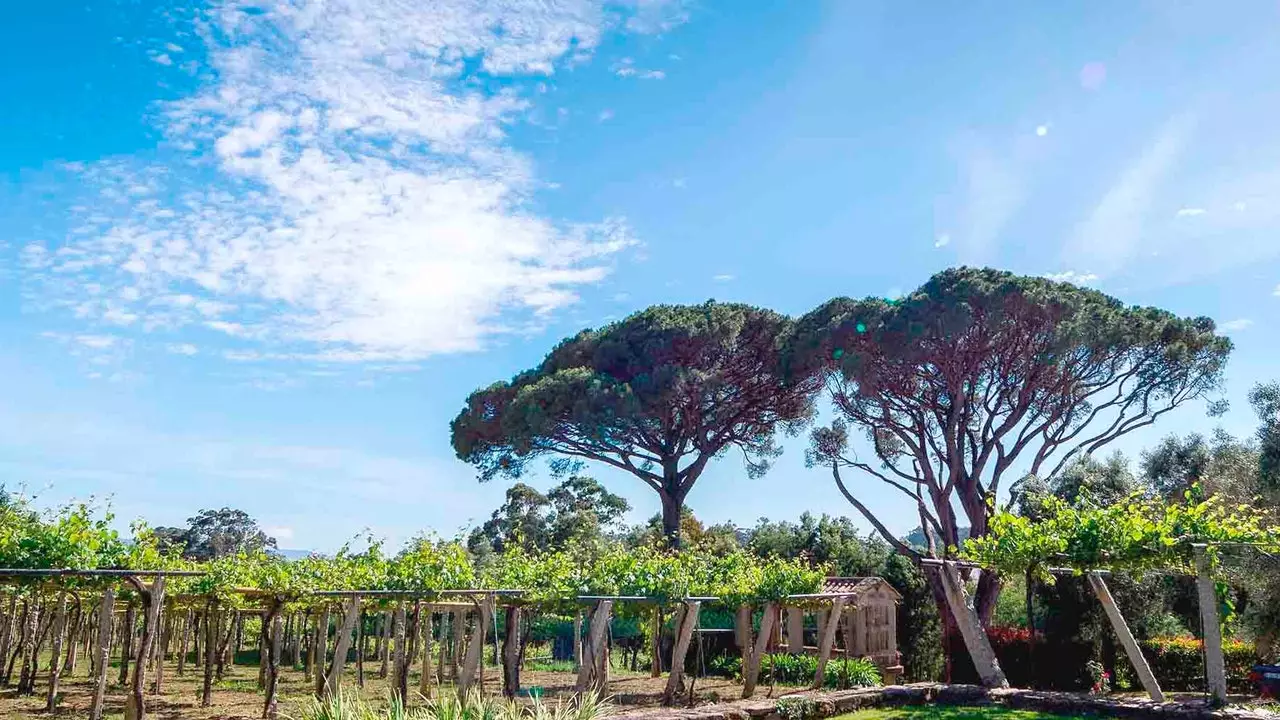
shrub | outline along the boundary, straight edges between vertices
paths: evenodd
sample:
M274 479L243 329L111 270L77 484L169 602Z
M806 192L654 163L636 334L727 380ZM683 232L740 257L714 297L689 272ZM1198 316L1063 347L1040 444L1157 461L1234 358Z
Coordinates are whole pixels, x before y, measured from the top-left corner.
M1205 687L1205 675L1203 651L1203 641L1193 637L1181 637L1153 639L1140 643L1141 649L1163 689L1177 691L1203 691ZM1249 690L1248 675L1254 665L1260 661L1252 644L1236 639L1223 640L1223 649L1228 685L1234 690Z
M783 653L765 655L761 667L761 682L767 682L771 680L788 685L808 685L813 681L817 668L817 657L810 655L796 655ZM879 668L870 660L859 658L832 658L826 665L824 671L824 688L844 688L877 686L881 684L881 674ZM708 673L741 679L741 657L719 658L708 666Z

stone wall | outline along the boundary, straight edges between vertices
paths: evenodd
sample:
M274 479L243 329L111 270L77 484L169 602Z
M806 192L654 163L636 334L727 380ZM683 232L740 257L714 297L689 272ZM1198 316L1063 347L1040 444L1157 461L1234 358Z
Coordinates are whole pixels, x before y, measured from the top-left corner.
M769 700L755 699L683 709L661 708L630 710L611 716L611 720L818 720L873 707L926 704L955 705L996 705L1073 716L1089 715L1144 720L1279 720L1280 714L1265 711L1234 708L1214 709L1199 701L1157 703L1136 697L1114 698L1069 693L1016 689L987 689L979 686L922 683L910 685L855 689L843 691L798 693Z

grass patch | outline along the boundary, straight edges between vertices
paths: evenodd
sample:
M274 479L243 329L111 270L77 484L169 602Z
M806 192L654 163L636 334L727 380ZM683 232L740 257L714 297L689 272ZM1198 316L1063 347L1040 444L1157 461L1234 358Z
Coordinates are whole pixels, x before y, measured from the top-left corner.
M1065 716L1025 710L1012 709L999 706L951 706L924 705L887 708L868 709L840 716L832 720L1070 720L1083 716Z

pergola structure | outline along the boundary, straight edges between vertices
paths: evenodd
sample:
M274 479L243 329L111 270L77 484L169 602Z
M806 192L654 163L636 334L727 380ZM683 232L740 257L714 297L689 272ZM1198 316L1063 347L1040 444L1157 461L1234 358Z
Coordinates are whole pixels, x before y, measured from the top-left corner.
M960 573L961 569L975 569L986 573L992 570L975 563L924 558L921 563L927 569L940 575L947 601L982 682L986 687L1008 687L1008 682L968 595ZM1197 594L1203 632L1203 645L1207 689L1213 701L1219 705L1227 702L1227 687L1218 602L1207 549L1216 543L1198 543L1191 546L1195 563ZM1104 578L1111 573L1107 570L1054 567L1048 571L1057 575L1084 575L1103 608L1110 624L1145 690L1153 701L1164 702L1165 695L1109 590ZM1230 546L1240 543L1217 543Z
M520 689L519 670L524 654L524 612L540 606L519 589L388 590L384 589L277 592L255 588L235 588L216 596L196 594L165 596L165 578L203 576L204 572L157 570L0 569L0 578L55 581L73 578L100 579L102 595L97 615L92 720L101 720L117 600L116 583L126 582L137 595L144 615L141 641L131 654L134 669L126 711L126 720L142 720L146 715L144 696L148 663L156 668L151 693L161 693L165 653L176 635L179 642L179 674L186 659L189 639L201 645L204 673L203 702L209 705L215 664L220 667L233 633L247 614L262 620L260 685L265 692L263 718L277 716L277 691L286 635L294 637L294 662L298 660L302 638L307 638L308 660L317 697L338 691L353 638L362 649L363 616L368 602L381 603L386 617L379 643L392 658L393 688L405 698L410 667L421 658L420 694L430 696L435 613L442 615L437 672L444 674L446 622L454 649L447 661L460 694L483 684L482 654L490 628L496 651L499 609L504 610L503 690L512 697ZM803 641L803 615L810 612L818 618L817 669L812 685L820 687L843 619L846 653L875 660L889 673L897 665L895 605L900 597L880 578L831 578L821 593L788 596L778 601L738 607L738 639L743 655L743 697L753 695L766 652L781 647L782 617L787 614L787 651L808 653ZM672 703L683 686L683 669L703 604L724 602L713 596L670 598L627 595L581 595L560 600L581 606L575 626L574 656L578 666L577 691L604 694L608 684L610 620L617 603L637 603L653 607L655 673L660 671L660 626L663 609L674 607L677 619L664 700ZM67 591L64 585L59 594L53 657L62 655ZM59 662L50 669L49 707L56 704ZM298 621L298 632L286 632L282 620L286 614ZM122 627L133 627L134 604L130 603ZM760 612L759 630L753 630L753 613ZM364 653L356 652L362 678ZM288 610L305 604L305 615ZM327 645L334 630L332 656ZM203 636L193 636L193 628L203 630Z

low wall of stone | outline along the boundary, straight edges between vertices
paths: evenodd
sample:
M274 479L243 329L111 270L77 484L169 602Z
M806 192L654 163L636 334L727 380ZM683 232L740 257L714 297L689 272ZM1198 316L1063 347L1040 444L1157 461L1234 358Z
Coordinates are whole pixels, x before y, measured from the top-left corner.
M657 708L625 711L611 716L611 720L820 720L866 708L929 704L971 706L996 704L1014 708L1074 716L1086 715L1144 720L1279 720L1280 714L1265 711L1230 708L1215 709L1200 701L1157 703L1139 698L1111 698L1070 693L1017 689L987 689L979 686L920 683L909 685L853 689L845 691L796 693L772 699L753 699L688 708Z

